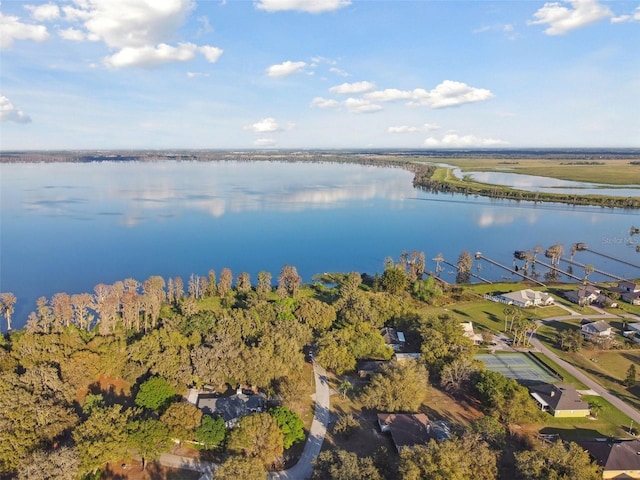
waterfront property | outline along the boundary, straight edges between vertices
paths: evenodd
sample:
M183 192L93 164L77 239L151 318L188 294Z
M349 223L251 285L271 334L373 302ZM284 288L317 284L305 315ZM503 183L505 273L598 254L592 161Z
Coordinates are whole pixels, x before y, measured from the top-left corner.
M553 305L555 302L553 297L545 292L536 291L531 289L526 289L518 291L496 295L491 299L498 302L516 306L522 308L526 308Z
M630 281L625 281L618 282L618 291L620 294L622 300L628 303L635 305L640 305L640 285Z

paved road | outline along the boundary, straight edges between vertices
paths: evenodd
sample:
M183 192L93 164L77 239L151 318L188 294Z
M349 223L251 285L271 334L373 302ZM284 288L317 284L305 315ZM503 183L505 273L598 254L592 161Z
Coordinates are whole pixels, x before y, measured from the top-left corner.
M313 472L313 462L321 450L326 433L330 409L330 391L327 374L324 368L314 361L314 370L316 387L315 402L315 413L314 417L303 453L300 459L296 465L286 470L278 472L270 472L268 476L269 480L280 480L284 479L297 480L305 480L310 478Z
M324 368L314 361L314 372L316 391L314 396L315 402L315 410L314 417L303 453L297 464L287 470L276 472L271 472L267 475L269 480L305 480L311 478L313 471L313 462L321 450L325 437L329 419L330 405L330 391L327 374ZM211 480L217 465L213 463L200 461L196 459L166 453L161 455L159 463L165 466L202 472L201 480Z
M553 352L547 348L535 337L530 340L535 348L547 356L580 381L628 416L633 419L635 423L640 425L640 412L629 405L611 393L590 377L589 377L580 370L559 357ZM549 321L549 318L544 321Z

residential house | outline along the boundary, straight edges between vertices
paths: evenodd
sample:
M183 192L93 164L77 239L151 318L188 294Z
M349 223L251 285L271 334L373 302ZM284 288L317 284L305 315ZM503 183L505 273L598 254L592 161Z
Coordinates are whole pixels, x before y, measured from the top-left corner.
M188 395L187 400L205 413L214 416L220 417L225 421L225 425L229 428L233 428L240 418L247 415L266 411L267 405L267 400L265 395L259 392L255 393L250 390L244 390L239 387L234 395L224 396L204 391L199 391L195 389L191 389Z
M568 385L562 384L558 385L546 384L541 384L530 387L530 393L531 395L543 411L547 411L555 417L585 417L591 414L588 402L582 401L579 394L572 385Z
M431 436L431 429L428 418L425 414L419 413L404 414L388 413L378 413L377 416L379 427L383 433L389 432L393 442L398 452L404 448L410 448L418 445L427 443Z
M639 343L640 343L640 322L635 322L637 323L627 324L626 329L623 334L625 337L632 338L634 342Z
M630 281L625 280L618 283L618 292L620 293L621 299L631 304L636 305L640 305L640 285Z
M574 303L582 306L585 305L590 305L595 303L599 303L599 299L603 296L600 289L597 288L592 285L582 285L576 290L571 290L567 291L564 295L568 300Z
M581 328L581 332L585 339L596 340L600 340L604 339L609 338L613 335L612 328L605 320L599 320L594 322L590 322L583 324Z
M474 332L473 324L470 320L469 322L463 322L460 324L464 332L463 335L468 338L472 341L474 345L480 345L483 343L483 339L482 335Z
M384 339L385 343L389 346L396 352L401 351L404 347L406 340L403 332L397 331L396 329L388 327L383 327L380 332Z
M603 480L616 479L631 479L640 480L640 440L616 440L594 441L580 441L576 442L587 451L597 464L603 468Z
M553 305L555 299L545 292L537 291L530 289L525 289L523 290L507 293L497 295L493 298L502 303L519 307L524 308Z

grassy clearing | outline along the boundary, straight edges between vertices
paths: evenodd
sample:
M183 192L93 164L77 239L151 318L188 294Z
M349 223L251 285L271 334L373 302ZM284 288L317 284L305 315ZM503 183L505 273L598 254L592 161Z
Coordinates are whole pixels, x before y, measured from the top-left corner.
M447 158L440 161L459 167L464 171L501 171L555 178L574 181L593 182L615 185L621 185L640 184L640 165L629 165L629 160L597 160L602 164L594 165L578 164L574 161L559 160L523 159L507 162L503 159L489 159ZM434 162L439 160L429 159Z

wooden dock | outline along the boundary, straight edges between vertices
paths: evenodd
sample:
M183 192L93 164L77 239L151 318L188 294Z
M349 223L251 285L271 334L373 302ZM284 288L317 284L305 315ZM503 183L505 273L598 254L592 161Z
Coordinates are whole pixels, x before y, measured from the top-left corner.
M547 286L543 283L526 275L508 267L504 265L485 256L480 252L476 252L475 257L477 259L481 259L486 261L503 269L508 271L513 274L517 275L528 281L535 283L543 287Z

